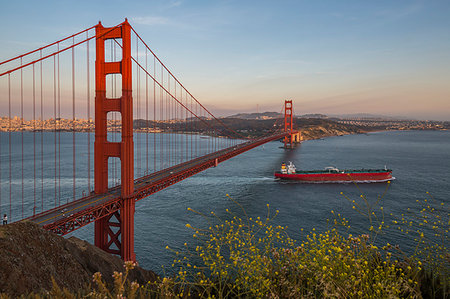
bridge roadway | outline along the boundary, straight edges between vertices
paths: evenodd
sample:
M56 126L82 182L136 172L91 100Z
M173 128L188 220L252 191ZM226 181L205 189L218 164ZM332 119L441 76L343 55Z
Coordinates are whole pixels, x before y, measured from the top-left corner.
M96 194L92 193L87 196L28 218L26 220L32 221L57 234L64 235L73 231L94 221L117 211L121 208L122 203L120 186L108 189L105 194ZM246 142L200 157L154 173L135 180L134 187L135 191L131 197L137 201L206 169L212 167L217 166L217 164L244 152L271 141L280 139L288 135L288 133L282 133Z

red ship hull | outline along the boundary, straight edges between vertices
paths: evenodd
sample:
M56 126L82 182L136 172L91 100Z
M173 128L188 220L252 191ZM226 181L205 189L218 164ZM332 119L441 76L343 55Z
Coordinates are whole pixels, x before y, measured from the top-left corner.
M387 181L393 179L391 170L385 172L370 172L366 173L362 172L352 173L306 173L284 174L277 172L275 173L275 177L282 179L291 180L295 180L313 182L360 182Z

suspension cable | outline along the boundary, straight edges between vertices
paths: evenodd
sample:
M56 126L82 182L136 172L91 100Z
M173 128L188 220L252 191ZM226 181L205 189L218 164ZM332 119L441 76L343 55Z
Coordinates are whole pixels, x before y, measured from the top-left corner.
M182 88L192 97L194 101L198 103L207 113L217 121L219 122L226 128L237 135L242 137L244 139L248 139L248 138L244 136L233 130L224 124L221 120L217 118L206 108L187 90L184 86L171 72L165 65L156 55L144 41L131 25L131 29L141 41L160 63L166 70Z
M54 45L62 42L69 39L95 28L96 25L95 25L91 27L74 34L62 39L47 45L37 49L31 51L26 53L1 62L0 61L0 65L5 64L12 61L19 59L39 51L42 52L42 50L43 50Z

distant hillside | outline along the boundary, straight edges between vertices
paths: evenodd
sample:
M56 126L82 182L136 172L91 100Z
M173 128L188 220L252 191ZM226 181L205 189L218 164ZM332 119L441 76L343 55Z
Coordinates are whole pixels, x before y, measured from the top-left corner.
M283 115L279 113L275 112L264 112L262 113L241 113L226 117L227 118L245 119L252 120L252 119L255 120L272 119L282 117Z
M266 136L272 132L284 129L284 115L272 112L267 112L263 113L255 113L256 117L266 117L262 119L253 118L247 119L253 114L239 114L234 117L230 117L222 118L219 123L215 120L194 121L188 125L188 130L193 133L197 133L207 135L211 135L211 128L215 128L215 133L223 136L244 137L257 137ZM375 129L359 125L349 124L344 124L325 118L301 117L296 117L294 121L294 129L307 130L311 133L305 134L305 138L311 139L334 135L340 135L364 132ZM185 130L185 125L180 126L180 123L154 123L150 120L147 126L146 120L134 120L134 128L143 130L147 127L151 127L155 125L166 132L176 132L179 130ZM325 128L322 132L310 128L317 127ZM238 135L224 128L226 127L230 128L234 131L238 132Z
M335 115L328 115L317 113L309 113L311 114L295 115L299 118L320 119L328 119L332 118L337 119L348 119L381 120L406 120L407 118L399 116L390 116L373 114L365 113L343 114ZM273 119L277 118L284 117L284 114L275 112L265 112L261 113L241 113L225 117L228 118L255 120Z
M329 115L332 117L342 119L358 119L377 120L406 120L407 118L399 116L390 116L373 114L365 113L355 113L353 114Z
M341 124L331 120L315 118L296 118L294 128L302 131L302 133L306 139L315 139L330 136L342 135L360 133L366 132L371 129L355 125L345 124ZM278 121L271 119L262 120L250 119L226 118L223 121L225 125L245 136L252 137L256 137L265 136L276 129L283 130L284 126L283 119L278 119Z
M295 117L306 118L316 118L323 119L330 118L326 115L322 114L305 114L303 115L297 116Z

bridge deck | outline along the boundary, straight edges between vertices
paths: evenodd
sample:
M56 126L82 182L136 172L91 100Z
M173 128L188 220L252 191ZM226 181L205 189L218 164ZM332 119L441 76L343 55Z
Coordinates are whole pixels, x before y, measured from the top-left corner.
M64 235L98 219L113 213L121 208L121 192L120 187L115 187L110 189L104 194L93 194L25 219L34 222L60 235ZM134 185L135 192L132 197L137 201L191 176L237 155L261 145L284 137L289 133L283 133L247 142L221 150L163 170L135 180Z

